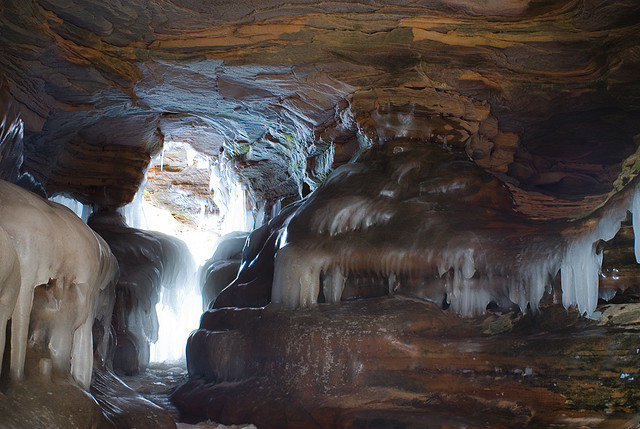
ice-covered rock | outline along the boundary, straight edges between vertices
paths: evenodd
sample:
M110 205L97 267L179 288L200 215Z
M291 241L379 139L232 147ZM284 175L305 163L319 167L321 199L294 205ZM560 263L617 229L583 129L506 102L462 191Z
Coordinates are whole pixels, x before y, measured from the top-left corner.
M581 314L593 316L598 298L598 277L603 254L596 250L597 241L611 239L618 230L629 208L639 211L632 189L628 188L584 220L564 219L544 222L528 218L515 210L510 190L498 180L461 155L431 144L398 139L370 149L355 162L336 169L321 187L304 201L280 230L276 255L271 302L289 307L305 307L321 301L336 302L344 298L351 285L358 285L363 278L377 277L389 284L388 293L403 293L446 305L459 314L473 316L484 312L490 302L502 307L518 306L523 311L536 310L545 291L550 290L552 281L560 270L564 307L576 306Z
M193 261L186 245L178 239L158 232L141 230L128 227L120 213L113 211L98 211L90 217L88 224L108 242L120 265L120 276L116 289L116 300L112 325L115 332L116 341L113 360L114 369L129 375L137 373L148 365L150 356L149 346L158 340L158 318L156 312L156 305L161 299L172 306L179 305L179 299L175 295L177 285L193 273Z
M241 261L244 246L249 232L234 231L220 238L219 242L212 257L209 259L200 267L198 276L202 294L203 310L207 309L217 297L221 291L229 285L237 276Z
M117 271L117 262L104 240L92 231L70 210L56 203L48 201L11 183L0 181L0 225L10 237L19 260L21 280L17 301L12 315L11 340L11 373L15 380L23 377L30 319L38 321L34 334L48 352L57 371L71 374L86 389L90 382L93 363L93 346L92 329L97 312L104 313L109 301ZM46 304L32 308L35 289L41 285L51 285L52 290Z
M238 274L231 284L221 291L213 304L214 308L231 307L261 307L266 305L270 302L274 265L274 254L285 230L284 226L288 223L292 215L302 202L300 201L288 206L281 210L279 214L269 221L249 234L242 252L242 258Z
M2 362L5 346L6 325L8 320L12 317L20 287L20 263L10 238L2 228L0 228L0 362Z
M221 237L212 257L208 262L211 262L223 260L232 260L241 259L246 240L249 234L248 232L239 231L235 231Z
M23 131L24 125L15 107L11 96L4 88L0 88L0 179L15 182L19 176L19 171L23 161Z

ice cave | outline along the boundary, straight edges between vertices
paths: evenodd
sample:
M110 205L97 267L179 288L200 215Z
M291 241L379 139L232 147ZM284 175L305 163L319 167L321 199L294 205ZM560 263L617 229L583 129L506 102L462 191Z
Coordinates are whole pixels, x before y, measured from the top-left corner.
M351 1L73 0L0 0L0 428L520 428L640 428L640 3L636 0L355 0Z

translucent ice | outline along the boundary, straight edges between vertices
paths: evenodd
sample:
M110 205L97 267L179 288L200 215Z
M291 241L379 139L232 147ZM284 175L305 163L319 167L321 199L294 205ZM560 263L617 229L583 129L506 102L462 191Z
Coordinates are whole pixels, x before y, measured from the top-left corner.
M94 213L89 220L89 226L99 233L109 244L120 265L120 276L116 289L116 299L113 325L115 330L116 342L114 357L114 368L127 374L133 374L147 367L150 357L150 344L158 340L158 319L155 306L160 301L173 307L179 306L181 302L178 293L183 289L176 286L182 282L188 282L194 270L192 258L185 244L176 238L158 232L146 231L128 227L120 213L108 211Z
M86 223L88 219L92 212L92 205L84 204L74 198L59 194L49 198L49 200L57 203L63 205L68 208L72 211Z
M0 181L0 225L12 240L20 265L21 282L17 300L12 316L11 343L11 371L13 379L20 379L23 375L30 318L40 321L39 331L46 333L40 336L43 342L42 348L48 350L58 371L70 373L86 389L90 383L93 360L93 348L92 329L97 310L103 308L102 300L110 295L109 291L117 274L117 263L104 240L92 231L70 210L56 203L47 201L8 182ZM55 283L57 293L54 297L56 311L52 313L49 306L44 305L32 314L34 291L39 285L45 285Z
M239 181L233 170L223 159L212 162L210 169L210 181L209 188L213 191L214 201L220 210L221 218L219 230L222 235L233 231L242 231L254 229L254 219L247 207L247 194L244 188Z
M596 252L596 245L599 240L611 240L620 228L620 224L626 218L628 199L611 203L609 207L603 208L599 218L590 219L591 226L586 232L579 234L568 243L562 260L561 273L561 280L563 296L563 306L568 307L576 304L580 313L589 316L595 311L598 297L598 284L603 255L602 252Z
M628 188L602 208L585 219L572 221L567 219L543 222L530 219L514 210L510 191L500 182L460 154L444 150L434 145L409 141L394 141L366 150L355 163L345 165L332 172L322 186L301 203L287 223L283 224L276 250L272 294L272 302L290 307L313 305L318 301L321 289L326 302L335 302L372 275L385 279L389 293L401 293L440 303L447 302L452 310L466 316L481 314L492 301L502 307L518 306L522 311L536 311L543 295L560 270L564 306L576 306L586 317L594 314L598 296L598 277L603 256L596 252L596 242L613 238L630 206L634 214L640 211L639 201Z

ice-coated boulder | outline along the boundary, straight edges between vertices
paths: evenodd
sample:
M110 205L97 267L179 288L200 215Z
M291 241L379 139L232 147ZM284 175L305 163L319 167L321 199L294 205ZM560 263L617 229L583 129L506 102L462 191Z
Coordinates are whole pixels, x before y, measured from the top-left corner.
M93 346L92 329L96 315L103 316L107 307L118 270L117 263L107 244L66 207L46 200L11 183L0 181L0 225L10 237L19 260L21 281L16 304L12 316L11 341L11 373L15 380L23 377L30 318L37 321L37 338L48 352L57 371L70 373L85 388L89 387L93 362ZM40 300L38 306L32 309L35 289L42 285L49 289L48 297Z

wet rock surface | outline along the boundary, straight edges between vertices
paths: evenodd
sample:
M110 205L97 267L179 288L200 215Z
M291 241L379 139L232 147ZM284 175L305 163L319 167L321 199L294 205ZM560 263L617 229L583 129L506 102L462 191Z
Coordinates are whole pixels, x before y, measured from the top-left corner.
M91 389L91 393L99 405L106 418L117 428L144 428L175 429L176 424L170 412L150 401L130 387L108 370L98 369L94 373Z
M94 398L71 380L62 378L44 378L34 377L18 383L2 383L0 390L0 426L10 428L114 428L113 424L103 413L98 403Z
M85 200L115 205L130 201L141 178L145 159L159 152L164 140L186 142L203 154L225 154L263 200L299 193L304 186L320 182L327 171L327 159L335 155L338 164L345 163L358 148L353 136L377 142L396 137L421 138L463 147L479 166L507 175L520 187L568 199L606 194L619 174L620 163L636 150L638 132L638 4L626 1L563 1L552 4L535 1L464 1L372 3L358 2L288 3L274 0L239 6L223 3L201 5L197 2L168 0L160 4L140 0L125 6L111 0L101 3L78 1L6 1L0 15L2 59L0 69L25 121L25 167L51 191L69 191ZM110 162L100 162L103 151Z
M188 363L190 380L173 392L172 399L186 421L213 420L228 424L251 421L259 427L355 427L525 426L615 426L633 423L638 409L638 325L625 325L623 330L612 321L605 328L556 306L546 307L536 317L493 314L475 319L462 319L429 303L398 297L387 297L332 305L321 304L312 309L292 311L222 309L205 312L200 329L191 336L188 347ZM503 327L497 330L486 329L498 321Z

